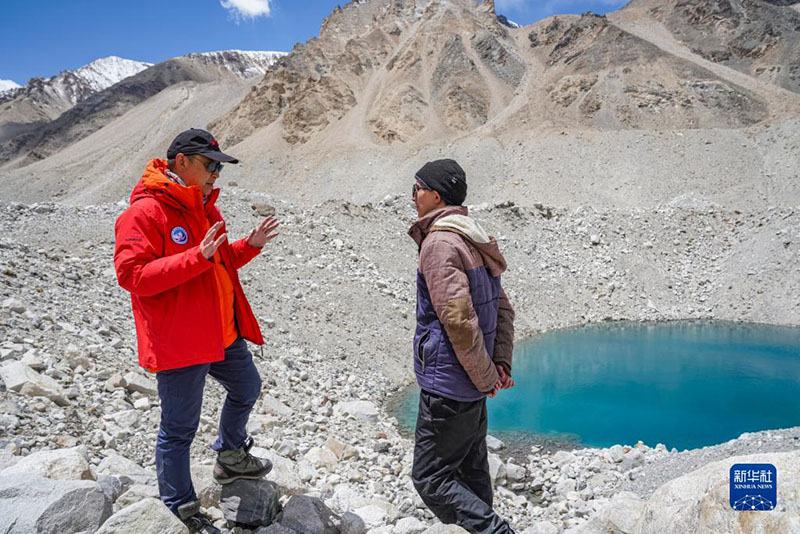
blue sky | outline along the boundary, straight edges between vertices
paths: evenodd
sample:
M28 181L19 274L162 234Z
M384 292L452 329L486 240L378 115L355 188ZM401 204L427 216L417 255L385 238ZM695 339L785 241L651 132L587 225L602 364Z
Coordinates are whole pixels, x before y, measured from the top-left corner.
M330 0L141 0L137 1L101 0L14 0L3 7L4 28L0 35L0 79L10 79L24 85L33 76L51 76L65 69L74 69L97 58L112 55L154 63L187 53L229 49L289 51L295 43L317 36L322 21L336 6L347 2ZM553 14L612 11L625 4L627 0L496 0L497 11L520 23L527 24Z

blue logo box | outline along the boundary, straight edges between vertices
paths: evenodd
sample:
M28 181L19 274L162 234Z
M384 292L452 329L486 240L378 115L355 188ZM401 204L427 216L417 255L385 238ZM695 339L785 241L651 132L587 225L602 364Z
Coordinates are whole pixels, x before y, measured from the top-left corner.
M739 511L768 511L775 508L777 501L777 470L773 464L734 464L730 469L730 505L732 509Z

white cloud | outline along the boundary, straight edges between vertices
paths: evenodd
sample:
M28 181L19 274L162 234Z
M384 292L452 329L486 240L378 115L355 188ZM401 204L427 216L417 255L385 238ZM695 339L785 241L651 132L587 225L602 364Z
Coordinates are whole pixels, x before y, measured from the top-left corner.
M235 18L254 18L264 16L270 16L270 0L220 0L221 6L229 11Z

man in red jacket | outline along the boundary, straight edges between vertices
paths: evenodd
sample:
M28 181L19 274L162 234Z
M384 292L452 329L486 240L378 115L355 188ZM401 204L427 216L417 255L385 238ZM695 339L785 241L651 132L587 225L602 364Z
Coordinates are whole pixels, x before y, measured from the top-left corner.
M129 208L118 217L115 227L116 243L114 259L119 285L130 292L136 329L140 365L156 374L162 413L156 448L157 473L161 500L194 532L219 533L200 509L190 475L190 448L199 423L206 375L210 375L225 387L227 395L220 418L219 435L212 448L218 453L213 476L222 485L240 478L260 479L271 470L271 463L248 454L253 442L245 432L251 409L261 393L261 380L245 341L264 344L259 326L244 294L237 271L256 256L266 244L277 236L278 221L268 217L245 238L229 244L224 221L215 203L220 190L213 187L224 163L238 164L238 160L222 152L213 136L204 130L190 129L178 135L169 147L166 160L152 159L132 193Z

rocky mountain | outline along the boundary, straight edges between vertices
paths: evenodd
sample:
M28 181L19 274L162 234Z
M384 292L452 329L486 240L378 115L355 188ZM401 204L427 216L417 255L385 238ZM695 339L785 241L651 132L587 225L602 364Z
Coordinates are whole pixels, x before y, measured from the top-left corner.
M52 120L79 102L108 87L151 66L151 64L121 58L113 56L98 59L75 70L64 71L55 76L47 78L33 78L24 86L0 94L0 124L10 122L27 123Z
M795 92L800 92L800 12L790 6L797 6L798 0L715 0L700 2L685 0L634 0L624 9L633 12L639 12L663 24L677 40L689 47L693 52L713 62L722 64Z
M152 66L105 89L89 95L53 120L36 124L35 128L29 128L21 132L17 130L11 134L11 127L7 125L5 134L0 133L0 162L10 163L21 166L43 159L97 130L168 87L185 82L206 83L230 80L241 81L262 75L271 64L283 54L275 52L258 52L224 51L189 55L172 59Z
M92 98L32 134L8 136L0 146L0 161L5 161L0 186L31 201L57 193L79 202L124 198L141 170L143 160L161 152L173 134L188 125L209 127L244 164L226 170L225 177L247 187L281 194L300 202L338 198L368 202L407 190L407 179L427 158L454 157L469 167L473 200L479 203L500 196L522 202L577 206L598 201L612 205L656 205L688 198L740 207L800 202L796 160L800 95L776 77L756 73L764 61L790 70L795 30L790 27L800 4L760 0L729 0L737 9L719 11L698 34L679 34L678 16L687 16L685 27L711 4L700 0L636 0L605 17L591 14L555 16L524 27L513 27L497 14L493 1L455 0L360 0L335 9L321 26L319 36L299 45L259 76L238 87L247 70L219 66L231 62L220 55L192 55L175 64L156 66ZM725 27L778 28L773 46L750 67L700 54L702 39L734 39L737 33L711 32L712 20ZM231 81L220 94L198 89L210 79ZM93 181L83 178L88 169L105 178ZM120 146L134 147L135 153L121 156ZM156 124L158 134L141 137ZM64 182L65 169L78 174Z
M564 128L643 129L743 127L765 121L775 106L770 94L730 80L626 30L608 17L593 15L554 17L525 28L510 28L495 17L493 2L476 3L472 0L377 0L349 4L333 13L323 24L319 37L293 49L230 114L211 125L233 144L268 126L292 146L316 139L315 144L350 139L379 143L427 143L474 133L487 134L509 132L518 136L547 123ZM769 60L784 69L768 82L791 87L796 33L796 11L757 0L734 0L758 4L750 23L736 35L763 34L763 29L775 28ZM706 13L709 2L682 1L683 12ZM718 14L731 27L744 25L739 10ZM645 11L656 20L665 7ZM633 2L626 10L642 10L641 2ZM691 38L701 45L699 35Z

